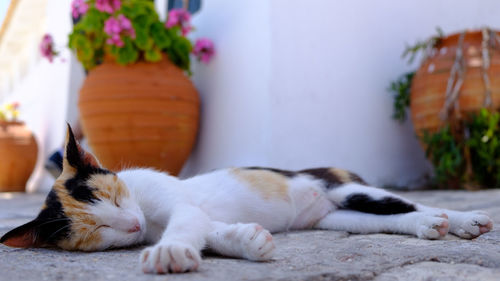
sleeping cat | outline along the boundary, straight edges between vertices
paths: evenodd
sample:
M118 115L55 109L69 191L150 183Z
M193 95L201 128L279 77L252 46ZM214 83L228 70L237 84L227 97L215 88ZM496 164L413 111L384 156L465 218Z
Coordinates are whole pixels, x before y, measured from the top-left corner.
M270 233L299 229L319 229L340 230L355 233L373 233L384 232L408 234L427 239L439 239L449 232L467 240L492 230L492 220L480 211L462 212L432 208L415 203L381 189L368 186L358 175L334 168L309 169L295 172L266 168L236 168L221 170L183 180L149 169L132 169L114 173L103 168L95 157L81 149L68 126L63 164L63 171L50 192L38 216L32 221L10 231L1 238L0 242L10 247L58 247L69 250L96 251L145 243L155 244L141 252L140 261L143 272L150 273L186 272L196 270L201 263L200 252L205 246L222 255L258 261L266 261L272 258L275 247Z

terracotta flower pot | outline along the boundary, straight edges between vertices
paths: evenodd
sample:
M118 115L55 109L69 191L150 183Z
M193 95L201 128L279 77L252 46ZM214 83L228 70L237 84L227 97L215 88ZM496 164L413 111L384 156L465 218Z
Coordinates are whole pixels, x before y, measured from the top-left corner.
M482 31L469 31L464 34L462 48L464 67L464 72L461 80L464 81L459 88L457 99L452 104L450 117L457 119L464 117L471 112L476 112L483 107L499 108L500 102L500 44L494 36L497 32L492 32L488 35L490 39L483 44L483 36ZM442 113L445 106L446 94L452 68L455 61L459 44L460 32L444 38L435 48L434 54L427 58L416 73L412 81L411 96L411 110L412 118L417 134L421 134L423 130L435 131L447 122ZM485 50L489 61L485 68L483 59ZM488 95L491 101L489 104L485 103ZM488 82L490 90L487 94Z
M1 157L0 166L0 192L13 191L20 192L25 191L25 187L28 180L34 169L37 159L38 147L35 139L31 131L21 122L8 122L0 121L0 153Z
M157 63L140 62L127 66L121 66L111 62L106 62L98 66L91 71L85 81L81 90L78 104L81 116L81 123L83 131L93 152L106 168L116 171L129 167L151 167L177 175L189 155L194 144L198 128L199 110L199 99L196 89L183 71L166 59Z

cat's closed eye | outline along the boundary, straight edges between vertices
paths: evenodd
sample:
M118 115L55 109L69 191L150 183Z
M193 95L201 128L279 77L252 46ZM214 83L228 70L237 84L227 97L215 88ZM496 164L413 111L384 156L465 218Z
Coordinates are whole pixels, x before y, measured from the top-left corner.
M121 208L121 207L118 201L118 198L115 197L114 201L114 205L119 208Z
M110 228L112 226L106 225L100 225L94 230L97 230L101 228L106 228L106 227Z

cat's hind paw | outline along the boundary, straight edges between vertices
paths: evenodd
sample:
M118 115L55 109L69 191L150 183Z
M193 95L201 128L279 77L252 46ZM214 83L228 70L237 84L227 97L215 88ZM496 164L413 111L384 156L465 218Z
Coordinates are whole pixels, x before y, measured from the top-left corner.
M493 226L493 223L491 219L486 213L479 211L475 211L471 212L460 213L460 219L455 219L452 224L450 228L450 232L462 238L467 239L472 239L477 237L492 230Z
M449 225L448 218L446 214L430 214L425 213L417 219L417 229L416 234L419 238L428 239L438 239L444 237L448 233L449 229Z
M251 224L239 224L236 235L238 236L243 251L243 255L246 259L256 261L265 261L270 260L273 256L275 247L272 236L269 231L265 229L261 226L252 222Z
M148 273L164 274L169 272L174 273L179 273L193 271L197 269L201 262L201 258L198 252L191 246L187 244L179 242L171 242L169 243L158 244L147 248L142 251L140 258L143 272Z

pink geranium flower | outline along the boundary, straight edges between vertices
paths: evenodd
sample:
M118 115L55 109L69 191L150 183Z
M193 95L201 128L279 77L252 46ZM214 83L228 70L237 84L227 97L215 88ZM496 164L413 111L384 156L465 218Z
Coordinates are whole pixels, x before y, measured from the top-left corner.
M121 5L121 0L96 0L95 5L96 9L97 9L102 12L106 12L111 14L115 11L120 9Z
M133 27L131 21L122 14L121 13L118 17L119 24L123 32L132 38L134 38L136 37L134 28Z
M85 0L74 0L71 5L72 11L72 15L74 19L76 19L80 16L85 14L87 11L89 7Z
M119 23L118 19L114 18L115 17L111 17L107 19L104 24L104 30L108 35L112 35L116 33L120 33L121 31L120 23Z
M184 9L173 9L169 12L168 17L166 23L166 27L169 28L176 26L180 26L181 28L182 35L185 36L193 29L190 23L190 16L189 12Z
M118 47L123 47L124 45L124 43L119 34L112 34L111 37L106 40L106 43L110 45L114 45Z
M205 38L201 38L197 40L193 49L193 53L198 59L199 60L206 64L208 64L215 53L215 50L213 42L209 39Z
M52 36L49 34L45 34L42 39L42 41L40 45L40 49L42 56L46 58L52 63L53 59L54 56L58 54L57 53L54 49L54 45Z
M117 18L111 17L105 21L104 27L104 31L110 36L107 40L106 43L110 45L115 45L119 47L123 47L124 43L121 37L122 35L132 37L130 38L135 38L135 31L132 25L131 21L122 14L120 14Z

